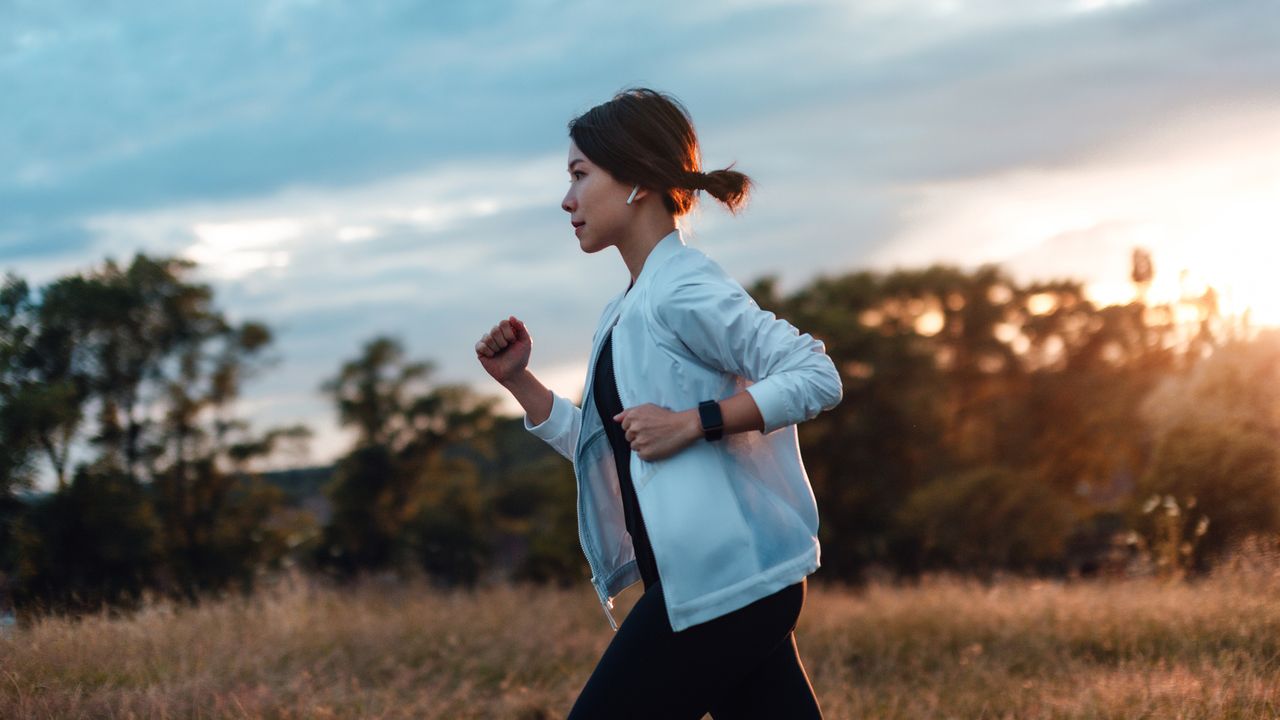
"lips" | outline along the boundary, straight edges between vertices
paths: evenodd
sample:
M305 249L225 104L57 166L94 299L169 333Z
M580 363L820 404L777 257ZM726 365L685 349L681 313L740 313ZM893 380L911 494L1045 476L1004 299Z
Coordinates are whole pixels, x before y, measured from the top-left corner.
M571 221L574 228L582 227L585 223L585 221L579 222Z

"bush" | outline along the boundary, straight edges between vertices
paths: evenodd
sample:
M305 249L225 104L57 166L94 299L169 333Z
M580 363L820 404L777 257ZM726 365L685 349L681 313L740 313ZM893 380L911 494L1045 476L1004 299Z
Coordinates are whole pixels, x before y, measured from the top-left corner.
M152 583L152 572L157 559L158 526L141 484L122 470L111 468L89 468L79 467L71 483L64 489L32 505L16 529L19 560L14 585L14 601L19 608L53 609L70 612L97 611L103 604L129 607L141 601L144 589Z
M1210 558L1221 555L1230 544L1250 534L1280 531L1280 451L1270 433L1250 427L1189 421L1168 430L1158 441L1147 471L1140 479L1135 502L1139 503L1154 495L1170 495L1184 504L1194 497L1195 514L1207 516L1210 522L1200 545L1204 560L1198 565L1202 570ZM1152 516L1140 515L1140 507L1130 510L1135 527L1148 528Z
M1027 568L1057 563L1063 558L1065 540L1073 523L1073 514L1065 498L1030 474L996 466L980 468L936 479L911 494L895 518L901 533L916 537L925 557L925 564L940 564L984 571L1000 568Z

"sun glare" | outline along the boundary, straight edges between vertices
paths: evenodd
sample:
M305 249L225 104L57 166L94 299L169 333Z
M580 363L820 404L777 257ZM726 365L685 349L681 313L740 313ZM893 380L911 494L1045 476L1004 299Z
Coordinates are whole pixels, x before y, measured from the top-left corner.
M1089 299L1099 306L1132 302L1139 292L1130 278L1132 250L1140 247L1151 253L1155 276L1144 294L1149 304L1179 304L1214 289L1222 316L1240 319L1247 310L1250 325L1280 326L1280 294L1276 275L1280 262L1280 154L1280 107L1230 115L1186 118L1156 132L1095 150L1075 163L1052 167L1014 167L968 178L921 182L903 189L901 225L896 237L872 258L872 264L888 267L946 261L970 268L985 262L999 263L1021 281L1066 277L1082 281Z

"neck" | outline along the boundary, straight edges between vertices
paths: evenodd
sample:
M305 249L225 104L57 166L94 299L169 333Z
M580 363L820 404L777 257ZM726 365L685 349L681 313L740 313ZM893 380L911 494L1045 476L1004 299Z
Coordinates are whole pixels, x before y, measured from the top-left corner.
M674 217L664 212L659 214L641 214L630 227L627 236L617 243L618 249L631 275L631 284L635 283L649 254L662 238L676 230Z

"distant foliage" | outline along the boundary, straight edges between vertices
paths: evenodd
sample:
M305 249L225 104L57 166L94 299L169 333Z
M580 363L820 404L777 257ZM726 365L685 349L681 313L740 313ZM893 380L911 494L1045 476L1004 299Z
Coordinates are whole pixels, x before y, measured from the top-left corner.
M492 526L489 500L480 487L474 462L467 458L445 458L445 450L454 445L469 446L481 454L491 443L484 437L491 432L495 399L477 397L465 387L454 385L430 386L433 363L408 361L398 340L379 336L366 343L359 357L344 363L337 376L325 382L321 389L334 399L342 424L354 427L358 434L355 448L338 461L334 479L327 491L334 510L315 552L315 563L340 579L348 581L368 571L421 569L440 584L474 584L489 560Z
M0 605L80 612L102 605L130 605L148 590L191 600L234 587L249 592L260 570L279 565L287 544L272 523L281 507L280 491L254 483L253 460L270 455L285 442L304 442L310 433L305 427L275 428L257 437L231 412L244 380L274 360L265 354L272 338L267 327L253 320L232 325L214 305L211 287L187 279L195 264L178 258L152 258L140 253L124 268L110 259L92 270L55 279L33 296L22 279L9 274L0 293L0 541ZM57 488L49 496L24 499L17 491L31 488L38 461L52 469ZM77 458L72 450L88 447L92 458Z
M1137 507L1151 496L1169 496L1183 507L1193 501L1196 515L1206 517L1209 521L1193 565L1202 572L1208 568L1212 557L1221 555L1230 545L1254 534L1280 534L1280 330L1272 329L1249 341L1233 340L1183 372L1167 376L1141 407L1154 439L1151 458L1142 475L1129 510L1134 526L1150 534L1155 520Z
M491 505L481 488L476 467L471 463L455 459L430 468L424 478L424 497L415 516L408 523L409 541L420 567L440 584L474 586L492 556L494 535L491 517Z
M1018 282L995 265L968 271L946 265L820 277L788 297L779 296L772 278L762 278L749 289L760 304L822 340L844 378L844 402L800 427L800 442L822 517L823 573L857 582L872 565L914 574L935 563L978 570L996 565L1049 570L1104 568L1114 561L1129 528L1115 526L1151 493L1194 473L1178 455L1190 438L1161 444L1169 422L1144 411L1149 399L1195 368L1209 368L1218 392L1190 395L1178 386L1169 393L1215 416L1245 413L1254 418L1251 433L1238 424L1219 434L1235 448L1206 464L1217 464L1214 479L1230 469L1237 475L1224 483L1247 496L1232 516L1215 520L1204 548L1215 548L1237 529L1269 527L1268 512L1246 504L1267 502L1270 472L1264 445L1280 446L1275 423L1260 416L1276 412L1274 340L1234 318L1221 317L1213 289L1172 303L1148 304L1145 293L1157 269L1149 252L1134 252L1134 302L1096 308L1077 280Z
M1213 425L1179 425L1162 435L1155 450L1152 462L1139 485L1139 497L1168 496L1194 508L1196 516L1204 516L1210 521L1200 549L1205 556L1219 555L1232 544L1251 534L1280 533L1280 447L1275 436L1250 428ZM1151 533L1154 520L1135 519L1136 525ZM1207 562L1197 563L1202 570L1207 568ZM1187 521L1195 523L1195 515Z
M159 526L152 507L140 482L117 467L80 467L67 488L34 503L18 526L16 541L20 559L15 572L15 600L21 605L72 612L95 611L102 605L132 607L142 603L144 590L154 584L154 576L160 559Z
M1062 558L1066 539L1074 520L1069 502L1057 490L1035 478L1007 468L991 466L960 473L954 477L942 477L914 492L907 500L897 518L897 524L921 539L921 550L929 565L975 569L988 573L999 568L1047 570Z
M475 586L495 577L568 585L588 578L579 538L576 479L571 465L524 429L522 419L495 416L498 399L457 384L433 383L434 362L410 359L395 337L376 336L354 351L319 388L357 440L332 468L317 468L274 485L255 470L259 461L306 446L311 431L302 425L255 432L233 411L244 381L274 363L271 330L260 321L230 322L216 307L211 287L190 281L191 261L138 255L125 267L113 262L57 279L37 291L11 272L0 285L0 608L128 606L149 591L197 602L204 595L251 591L261 573L296 564L346 582L369 573L423 574L439 585ZM844 402L801 426L798 437L822 517L823 574L857 583L878 567L913 575L935 566L989 574L1001 570L1050 573L1127 572L1136 545L1177 572L1207 569L1235 539L1280 534L1280 333L1221 316L1214 290L1165 304L1147 300L1158 267L1150 252L1133 252L1134 301L1097 308L1074 279L1018 282L995 264L968 270L946 265L822 276L784 297L771 276L747 287L758 303L823 341L844 382ZM57 489L46 497L27 495L39 470L51 470Z

